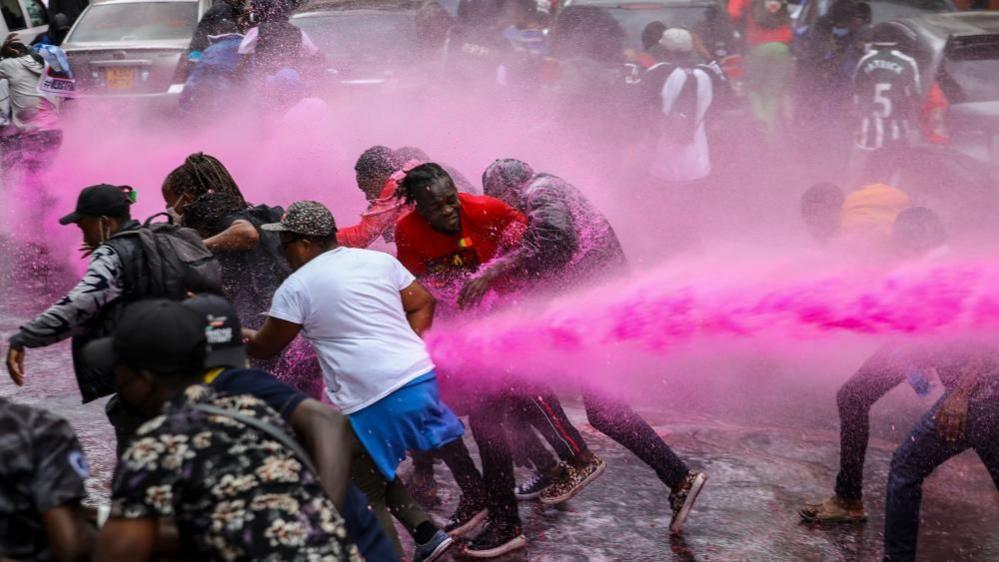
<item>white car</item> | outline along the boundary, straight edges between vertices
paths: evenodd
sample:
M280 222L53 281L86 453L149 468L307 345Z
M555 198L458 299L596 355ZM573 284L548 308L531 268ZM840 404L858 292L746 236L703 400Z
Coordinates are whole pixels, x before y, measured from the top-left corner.
M28 44L38 35L46 31L49 23L49 17L47 9L41 0L0 0L0 10L3 16L0 26L0 40L15 32L23 43Z
M211 0L111 0L90 5L85 9L70 31L62 45L74 74L78 98L102 98L159 103L165 108L176 107L186 79L188 67L187 54L196 27L202 16L211 6Z

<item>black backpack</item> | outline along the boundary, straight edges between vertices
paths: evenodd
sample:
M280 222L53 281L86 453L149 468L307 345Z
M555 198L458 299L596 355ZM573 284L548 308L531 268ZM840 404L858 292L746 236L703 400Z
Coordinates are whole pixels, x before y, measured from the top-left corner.
M693 142L695 134L699 124L698 115L698 80L691 69L681 68L679 70L686 74L686 79L671 107L670 111L661 121L661 135L669 140L675 145L687 145Z
M291 269L287 262L277 233L262 230L260 227L264 224L280 222L285 213L284 209L279 206L272 207L260 204L248 209L247 215L249 220L257 229L260 235L261 245L265 253L271 257L276 276L282 281L291 273Z
M214 256L205 246L197 231L174 224L170 218L166 223L152 222L158 216L169 216L162 213L149 218L140 228L123 231L113 236L109 242L115 247L126 240L137 241L137 249L141 256L136 255L134 259L125 260L123 275L125 288L124 297L129 300L152 298L184 299L188 292L222 294L222 277L220 265ZM128 251L120 254L129 255Z
M104 371L88 362L83 351L88 342L112 334L126 308L135 301L151 298L165 298L179 301L185 299L188 292L222 294L221 266L205 246L197 232L171 223L152 223L153 218L170 215L163 213L149 218L142 226L121 231L105 242L117 252L122 262L121 280L124 286L122 297L106 305L97 316L88 323L85 331L73 337L72 347L74 369L84 403L115 392L112 373Z
M786 0L753 0L751 8L751 15L755 24L764 29L778 29L789 24L790 20L788 5Z

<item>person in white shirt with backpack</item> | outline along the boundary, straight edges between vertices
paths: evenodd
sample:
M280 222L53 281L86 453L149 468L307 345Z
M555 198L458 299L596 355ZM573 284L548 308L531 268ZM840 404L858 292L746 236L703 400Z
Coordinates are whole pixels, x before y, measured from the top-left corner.
M649 102L650 120L653 125L650 135L651 163L649 171L655 184L662 190L667 202L668 212L677 219L672 223L677 238L696 237L700 204L706 182L712 171L709 149L709 141L705 121L720 95L728 86L723 73L716 63L700 64L695 61L695 37L690 31L679 28L670 28L664 32L659 44L663 49L665 61L651 67L641 78L642 87Z

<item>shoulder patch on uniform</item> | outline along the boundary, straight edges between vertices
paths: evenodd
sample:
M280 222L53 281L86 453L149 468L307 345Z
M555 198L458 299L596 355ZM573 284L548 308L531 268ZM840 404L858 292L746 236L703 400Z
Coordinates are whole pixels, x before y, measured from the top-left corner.
M73 450L68 455L68 459L69 464L73 469L81 478L85 478L89 477L89 468L86 459L81 451Z

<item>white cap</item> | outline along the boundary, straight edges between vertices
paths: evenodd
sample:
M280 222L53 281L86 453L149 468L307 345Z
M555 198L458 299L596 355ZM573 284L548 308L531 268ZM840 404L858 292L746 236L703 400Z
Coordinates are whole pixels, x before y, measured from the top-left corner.
M681 28L670 28L664 32L659 42L662 47L670 52L689 53L693 51L693 38L690 32Z

